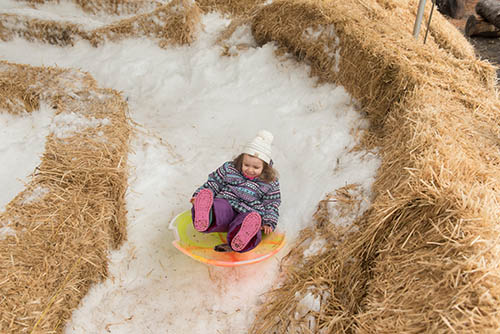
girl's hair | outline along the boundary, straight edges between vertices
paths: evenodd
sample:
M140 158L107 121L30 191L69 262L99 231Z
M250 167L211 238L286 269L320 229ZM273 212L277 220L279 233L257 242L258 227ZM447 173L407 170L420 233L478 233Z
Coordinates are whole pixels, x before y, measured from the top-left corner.
M270 183L277 180L278 176L278 174L277 170L272 167L267 163L263 161L263 169L262 174L258 177L265 182ZM241 173L242 173L242 166L244 155L244 153L238 155L233 161L236 169Z

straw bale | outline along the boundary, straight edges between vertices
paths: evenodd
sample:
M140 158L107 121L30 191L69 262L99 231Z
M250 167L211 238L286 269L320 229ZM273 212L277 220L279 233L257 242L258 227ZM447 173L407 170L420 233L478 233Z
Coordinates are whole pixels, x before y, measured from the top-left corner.
M129 18L121 20L101 28L96 29L90 32L88 38L93 45L97 46L107 39L114 41L125 38L141 36L153 37L159 40L159 46L164 48L172 44L188 44L194 41L195 37L200 25L200 18L201 12L197 4L188 0L174 0L168 4L164 5L149 13L139 15Z
M36 73L28 71L18 71L16 67L10 65L4 62L0 62L0 69L3 73L0 77L0 90L2 93L2 99L0 99L0 110L5 110L14 114L19 114L24 111L31 112L39 108L39 95L30 84L36 82Z
M278 1L263 7L251 18L254 37L261 44L273 41L311 66L311 73L321 81L340 83L357 99L372 121L372 136L379 146L382 163L373 189L374 195L372 206L356 224L358 231L329 230L334 245L326 253L288 267L286 279L270 293L258 316L251 333L428 333L495 333L500 331L499 248L500 229L496 221L500 210L500 158L498 154L500 142L500 105L494 67L476 58L470 46L439 14L435 14L427 43L413 38L412 31L417 1L361 0L326 2L312 1ZM300 297L309 285L321 299L321 308L298 320L295 315L300 306ZM338 43L326 44L322 38L325 31L335 31L326 38L339 38Z
M402 97L413 92L415 85L428 81L428 75L432 73L439 75L455 71L453 80L461 82L457 68L478 73L491 92L496 76L492 66L475 58L470 45L463 37L457 38L457 31L448 36L445 30L436 29L442 33L431 33L426 45L412 37L412 19L414 15L410 9L416 6L416 1L357 1L325 2L312 0L310 1L277 1L259 10L253 18L252 29L254 36L259 44L274 41L285 47L300 60L307 62L311 67L311 75L317 77L320 82L332 82L344 85L372 116L373 120L379 122L383 118L377 112L386 112ZM454 49L447 44L442 45L443 41L453 41ZM408 80L406 73L411 73L414 80ZM450 49L463 51L451 53ZM442 86L449 86L446 81ZM359 64L367 65L362 68Z
M95 47L101 45L107 40L116 41L124 39L144 36L157 39L160 47L165 48L169 45L188 44L194 41L201 24L200 19L201 12L197 5L189 0L175 0L167 4L160 6L155 10L123 19L102 27L88 31L81 25L69 22L37 19L27 16L11 14L0 14L0 38L5 41L9 40L16 36L32 41L36 40L60 46L74 45L77 40L87 40Z
M196 2L203 12L209 12L216 11L224 14L228 14L232 17L246 17L252 14L255 9L266 2L265 0L196 0Z
M250 333L351 333L354 316L359 308L356 301L361 299L364 292L362 288L368 279L368 273L358 268L364 265L359 262L349 253L344 253L349 242L356 240L359 233L355 225L337 225L333 223L347 216L357 221L362 215L361 202L365 200L365 196L356 185L347 185L326 196L324 200L320 201L313 217L313 226L301 231L299 240L295 243L290 253L285 256L282 262L283 270L286 277L279 287L267 293L267 301L261 309ZM300 300L307 293L314 295L319 301L320 305L319 310L305 312L301 309ZM304 256L305 252L310 246L314 239L324 239L324 251L310 256Z
M150 11L161 5L161 2L154 0L72 0L86 12L93 14L97 14L102 13L114 15L120 15L137 14L143 11ZM36 7L37 4L52 3L60 3L60 0L16 0L27 2Z
M3 300L0 304L0 333L61 333L67 320L91 285L107 277L107 255L110 249L115 248L126 238L126 213L124 196L127 185L126 162L130 129L126 115L127 105L123 98L115 91L98 88L94 80L87 74L74 70L33 67L0 62L0 96L9 98L12 103L0 105L0 110L17 113L29 100L32 111L41 100L57 109L56 114L72 112L88 118L108 120L96 128L91 128L64 136L48 135L43 156L25 189L8 204L5 212L0 213L0 224L14 230L14 234L0 240L0 294ZM17 98L11 98L13 91Z
M22 37L29 41L40 41L61 46L74 45L75 40L78 36L81 38L85 36L85 33L79 25L69 22L38 19L27 16L12 14L0 14L0 38L4 41L8 41L15 37Z
M488 109L474 113L459 102L453 100L453 94L424 90L417 101L411 101L415 109L410 113L406 112L406 120L396 116L388 118L386 127L394 132L386 140L399 140L408 146L404 149L386 146L392 167L385 161L381 168L382 172L375 186L387 190L373 203L373 217L368 217L365 231L358 241L357 256L371 262L371 278L363 304L364 311L356 315L360 333L377 333L400 332L417 333L426 332L491 333L499 331L500 290L496 288L500 282L498 241L500 236L497 220L500 209L497 189L500 175L498 151L499 139L498 127L500 104L496 100ZM400 171L399 180L395 181L395 173L390 167Z
M101 13L112 14L116 15L131 14L136 14L142 11L149 11L161 6L161 2L154 0L73 0L85 11L94 14Z

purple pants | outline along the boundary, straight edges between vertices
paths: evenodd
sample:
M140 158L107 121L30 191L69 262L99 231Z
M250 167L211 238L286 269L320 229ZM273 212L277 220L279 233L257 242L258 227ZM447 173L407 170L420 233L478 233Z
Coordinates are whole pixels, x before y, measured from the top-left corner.
M238 232L244 219L250 212L240 213L236 212L231 206L227 200L218 198L215 198L212 207L212 221L208 229L201 233L223 232L227 232L227 243L231 246L231 241ZM240 251L241 253L250 251L260 243L262 238L262 233L259 231L248 243L244 249ZM195 212L193 207L191 210L193 221Z

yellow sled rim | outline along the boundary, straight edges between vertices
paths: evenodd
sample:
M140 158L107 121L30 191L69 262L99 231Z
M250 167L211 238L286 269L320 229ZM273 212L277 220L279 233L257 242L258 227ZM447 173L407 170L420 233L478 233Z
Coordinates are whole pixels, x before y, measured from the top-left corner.
M227 233L222 233L218 232L212 233L202 233L195 230L192 223L191 210L186 210L175 217L170 224L170 228L174 231L176 238L173 242L174 246L183 253L192 258L200 262L217 266L230 267L253 264L263 261L278 253L285 244L285 234L274 232L268 235L263 234L261 243L251 251L243 253L231 252L217 252L212 248L216 245L227 242L226 237Z

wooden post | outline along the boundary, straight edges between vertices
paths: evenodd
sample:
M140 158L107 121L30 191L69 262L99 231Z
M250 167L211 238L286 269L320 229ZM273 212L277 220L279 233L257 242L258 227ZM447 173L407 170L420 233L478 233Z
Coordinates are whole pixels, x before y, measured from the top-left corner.
M475 9L477 13L481 16L487 21L495 26L500 29L500 0L480 0L476 5Z

